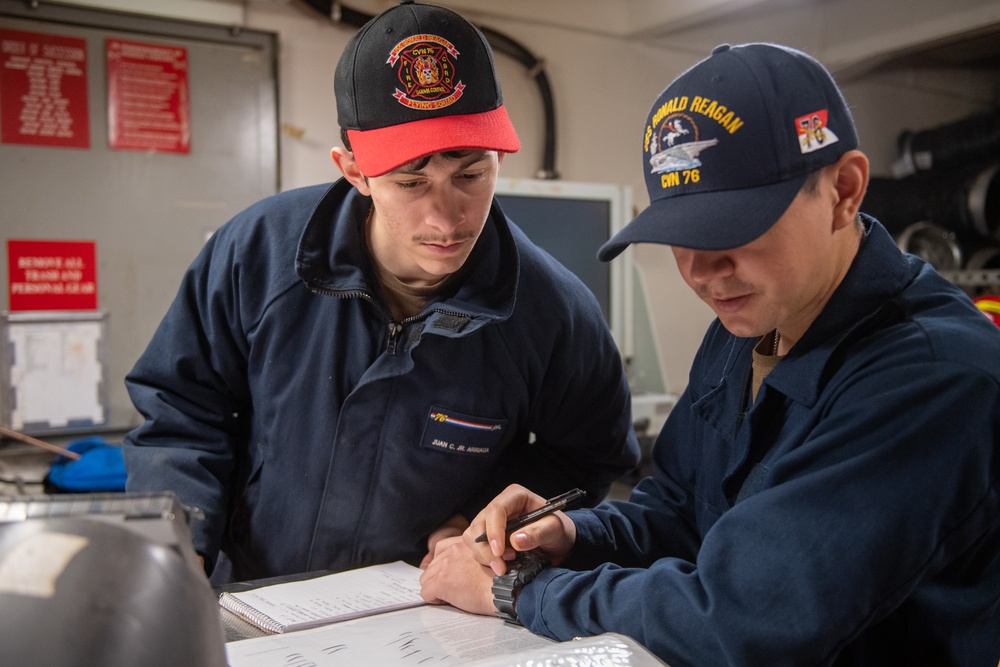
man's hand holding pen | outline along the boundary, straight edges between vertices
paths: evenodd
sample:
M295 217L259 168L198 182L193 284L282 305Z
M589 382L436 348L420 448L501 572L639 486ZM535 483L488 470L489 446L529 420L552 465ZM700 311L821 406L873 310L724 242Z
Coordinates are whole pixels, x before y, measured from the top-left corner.
M558 565L571 550L576 539L575 524L561 511L553 511L507 534L507 526L518 518L544 508L549 501L519 485L511 485L486 506L473 520L462 536L442 541L421 577L421 595L426 601L437 604L447 603L469 612L489 615L494 613L492 586L494 573L502 576L507 570L507 561L513 560L518 552L536 549L545 554L554 565ZM478 540L484 532L487 539Z
M576 537L575 524L560 510L579 500L585 495L582 491L576 490L548 501L544 498L519 485L510 485L478 514L463 535L466 544L475 552L480 563L487 565L498 575L504 574L507 568L506 562L515 558L516 552L537 549L547 556L552 563L557 565L572 548Z

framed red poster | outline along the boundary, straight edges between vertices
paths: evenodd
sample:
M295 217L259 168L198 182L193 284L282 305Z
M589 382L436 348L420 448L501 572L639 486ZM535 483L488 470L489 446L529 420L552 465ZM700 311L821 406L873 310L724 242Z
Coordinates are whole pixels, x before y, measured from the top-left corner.
M97 308L96 257L96 243L91 241L17 240L9 239L8 243L9 301L11 311L76 310L92 310Z
M113 149L184 153L190 153L190 112L187 49L181 47L108 39L106 43L108 87L109 145Z
M0 29L0 143L76 148L89 148L89 126L87 80L87 53L85 39L5 29Z

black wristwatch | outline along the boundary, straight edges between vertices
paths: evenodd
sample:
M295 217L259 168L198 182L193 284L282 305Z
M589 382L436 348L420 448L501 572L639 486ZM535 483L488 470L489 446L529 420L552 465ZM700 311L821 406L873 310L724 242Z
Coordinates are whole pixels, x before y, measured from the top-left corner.
M549 565L549 560L542 554L533 550L519 553L515 560L509 562L507 572L502 575L495 575L492 588L497 615L506 622L520 624L515 607L516 598L522 587L533 580L542 569Z

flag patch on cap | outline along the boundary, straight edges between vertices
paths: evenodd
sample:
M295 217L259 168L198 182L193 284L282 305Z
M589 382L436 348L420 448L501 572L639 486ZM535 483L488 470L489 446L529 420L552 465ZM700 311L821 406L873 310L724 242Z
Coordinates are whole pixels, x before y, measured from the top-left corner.
M801 116L795 119L795 124L798 135L798 141L801 153L805 154L835 143L839 140L837 136L827 125L828 115L828 109L824 109Z
M436 35L420 34L410 37L398 43L390 52L386 64L396 68L398 79L404 90L396 89L393 96L399 103L412 109L428 111L442 109L456 102L463 94L465 86L457 77L454 67L460 53L451 42Z

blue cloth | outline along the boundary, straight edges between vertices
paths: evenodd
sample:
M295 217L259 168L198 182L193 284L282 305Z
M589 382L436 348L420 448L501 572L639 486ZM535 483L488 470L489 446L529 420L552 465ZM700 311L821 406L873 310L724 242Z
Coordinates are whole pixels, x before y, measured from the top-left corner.
M426 553L426 536L458 512L470 517L514 480L553 496L579 486L595 501L638 461L638 445L630 421L630 399L623 363L595 298L575 276L534 245L494 206L470 258L464 280L417 316L394 324L372 279L363 234L370 201L343 181L282 193L252 206L214 234L185 276L177 296L149 346L125 380L133 401L147 420L124 439L129 491L173 490L184 504L203 509L207 519L192 525L194 546L212 565L221 548L233 563L233 579L254 579L312 570L339 570L400 559L416 562Z
M81 455L80 459L76 460L60 455L52 465L47 476L47 481L57 489L61 491L76 493L99 492L121 492L125 490L126 474L121 445L111 445L99 437L88 437L70 442L67 446L68 450Z
M760 665L995 666L1000 658L1000 331L976 310L969 298L917 258L901 254L882 225L869 221L870 230L848 274L816 321L764 381L753 407L744 409L755 340L733 337L716 321L711 325L693 363L687 390L672 411L654 448L654 474L638 484L629 503L605 503L594 510L570 511L579 535L571 560L543 572L520 592L517 612L528 629L559 639L611 630L634 637L671 665Z

